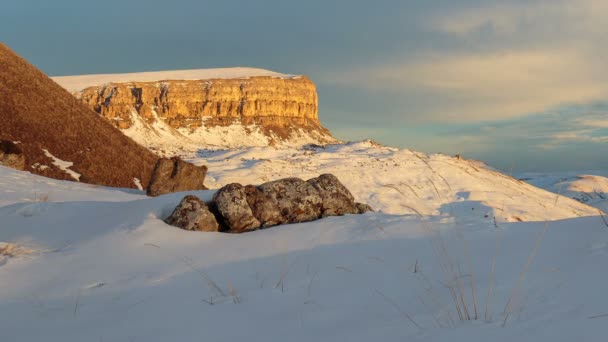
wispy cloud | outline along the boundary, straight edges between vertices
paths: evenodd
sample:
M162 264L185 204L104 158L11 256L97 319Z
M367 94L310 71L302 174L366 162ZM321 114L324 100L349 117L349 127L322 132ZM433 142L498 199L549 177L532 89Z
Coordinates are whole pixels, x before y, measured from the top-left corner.
M608 98L608 70L604 67L608 56L608 48L597 43L597 38L608 31L608 2L596 0L567 1L563 0L538 1L490 3L484 7L464 8L448 13L439 12L431 15L427 29L452 39L453 43L407 55L383 60L374 64L351 66L334 73L328 73L324 81L364 88L369 90L399 93L413 104L404 110L404 115L416 121L453 122L508 119L541 112L566 104L591 102Z
M605 126L606 120L601 119L608 114L608 108L605 112L601 110L585 112L581 107L576 109L564 110L547 114L534 116L522 119L497 121L493 123L480 126L476 125L470 125L463 128L447 132L442 139L453 139L457 143L462 136L470 139L477 136L477 142L490 150L494 150L501 146L523 146L527 149L554 150L566 145L583 144L588 148L595 146L608 147L608 131ZM577 116L572 115L572 111L581 111Z
M582 127L599 128L608 128L608 119L598 118L597 119L591 118L592 119L585 118L581 118L576 121L576 124Z

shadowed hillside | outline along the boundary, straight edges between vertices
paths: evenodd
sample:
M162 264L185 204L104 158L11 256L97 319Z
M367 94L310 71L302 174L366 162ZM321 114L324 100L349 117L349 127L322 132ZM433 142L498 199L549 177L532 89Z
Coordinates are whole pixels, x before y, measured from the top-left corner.
M41 175L54 178L111 186L135 188L138 179L143 187L147 186L157 158L152 152L134 142L93 111L76 99L68 92L3 44L0 42L0 140L8 140L18 142L26 157L26 170Z

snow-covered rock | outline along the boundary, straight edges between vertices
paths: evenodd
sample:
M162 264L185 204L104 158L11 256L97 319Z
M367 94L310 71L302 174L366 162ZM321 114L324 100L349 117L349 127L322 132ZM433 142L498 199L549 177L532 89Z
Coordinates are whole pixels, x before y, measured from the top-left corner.
M188 195L183 198L168 218L164 220L167 224L187 230L204 231L208 232L215 231L219 231L220 227L214 215L205 203L197 197L192 195Z

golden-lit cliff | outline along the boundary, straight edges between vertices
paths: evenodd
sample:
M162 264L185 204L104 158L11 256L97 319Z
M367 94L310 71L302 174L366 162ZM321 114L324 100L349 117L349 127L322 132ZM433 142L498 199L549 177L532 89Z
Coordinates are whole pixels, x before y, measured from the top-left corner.
M238 123L245 125L256 125L278 133L296 128L311 130L319 130L326 134L330 133L320 125L318 114L318 99L315 84L305 76L286 78L258 76L238 79L179 80L140 82L112 83L88 87L77 93L82 102L106 118L118 128L127 129L133 125L134 114L138 115L144 122L151 124L159 119L175 129L223 126Z

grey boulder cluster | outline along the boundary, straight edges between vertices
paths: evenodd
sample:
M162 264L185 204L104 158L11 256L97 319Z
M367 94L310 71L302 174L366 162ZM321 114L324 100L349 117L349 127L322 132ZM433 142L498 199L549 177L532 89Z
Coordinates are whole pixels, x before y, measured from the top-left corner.
M195 196L189 195L183 198L173 212L164 222L186 230L209 231L221 231L233 233L241 233L277 225L310 221L329 216L337 216L347 214L360 214L373 210L366 204L356 203L350 191L333 175L327 173L307 181L297 178L287 178L265 183L258 186L250 185L243 186L237 183L228 184L217 191L208 205Z

